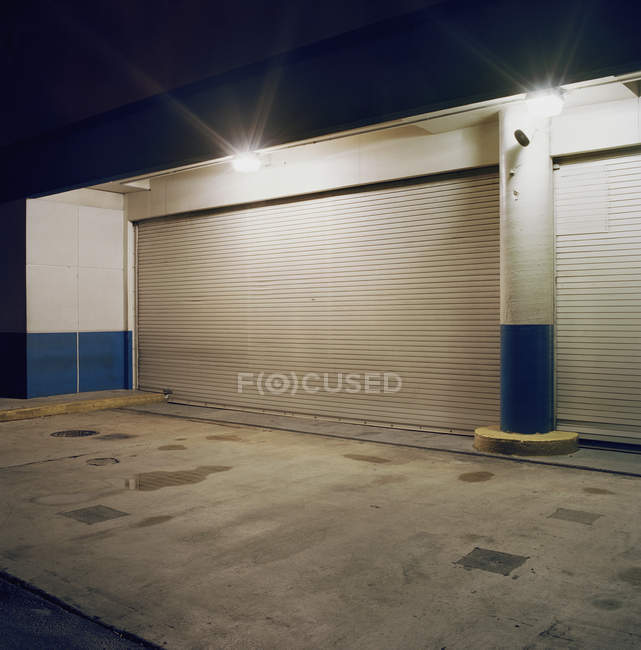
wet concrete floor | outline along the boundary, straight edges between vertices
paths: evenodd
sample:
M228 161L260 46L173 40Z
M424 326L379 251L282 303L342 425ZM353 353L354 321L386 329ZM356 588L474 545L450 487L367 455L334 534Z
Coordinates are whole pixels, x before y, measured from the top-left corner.
M641 555L640 478L553 467L253 427L197 422L156 414L114 410L0 424L0 568L105 622L170 648L636 648L641 646ZM51 432L69 429L96 430L98 434L81 438L51 437ZM111 457L119 462L86 462Z

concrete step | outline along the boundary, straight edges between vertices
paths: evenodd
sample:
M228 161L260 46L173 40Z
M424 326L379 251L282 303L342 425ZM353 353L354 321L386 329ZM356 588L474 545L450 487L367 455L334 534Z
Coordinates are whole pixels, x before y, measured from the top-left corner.
M156 403L165 401L165 395L158 393L122 390L114 391L101 391L89 393L81 393L20 400L16 399L0 399L0 422L20 420L63 414L76 413Z

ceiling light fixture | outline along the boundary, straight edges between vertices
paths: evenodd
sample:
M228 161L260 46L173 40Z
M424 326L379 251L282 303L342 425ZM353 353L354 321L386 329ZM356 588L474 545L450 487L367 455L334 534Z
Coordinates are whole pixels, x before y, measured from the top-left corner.
M532 92L527 94L525 99L528 111L532 115L536 117L552 117L560 114L564 105L564 99L562 93L559 89L548 89Z
M243 173L256 172L261 166L261 162L258 156L255 153L249 152L236 155L232 160L232 166L235 171Z

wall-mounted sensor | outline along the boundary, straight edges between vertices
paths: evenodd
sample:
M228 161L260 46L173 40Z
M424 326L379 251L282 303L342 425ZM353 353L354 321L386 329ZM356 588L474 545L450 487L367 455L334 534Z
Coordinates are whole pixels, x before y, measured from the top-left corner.
M525 147L530 144L530 140L523 130L518 129L514 131L514 136L519 145Z

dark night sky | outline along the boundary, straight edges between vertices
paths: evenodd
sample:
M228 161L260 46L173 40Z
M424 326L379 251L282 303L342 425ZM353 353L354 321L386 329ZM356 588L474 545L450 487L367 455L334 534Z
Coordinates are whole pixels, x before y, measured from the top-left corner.
M264 59L271 55L437 3L438 0L326 0L321 2L282 0L251 1L177 0L63 0L56 2L40 0L25 0L14 4L3 17L1 31L3 92L1 146L8 144L209 76Z

